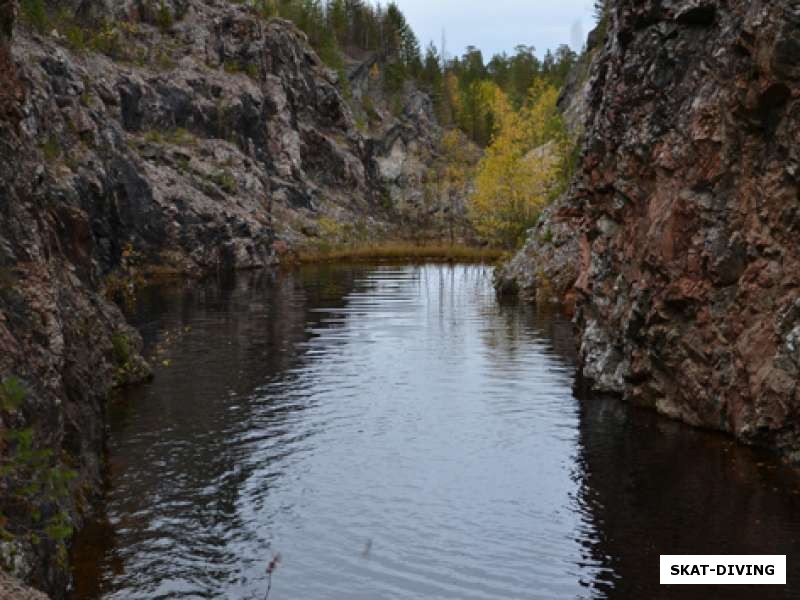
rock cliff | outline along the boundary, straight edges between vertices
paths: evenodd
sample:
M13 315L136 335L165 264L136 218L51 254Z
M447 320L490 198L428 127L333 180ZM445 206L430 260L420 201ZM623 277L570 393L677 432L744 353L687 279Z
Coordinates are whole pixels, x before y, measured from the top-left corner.
M575 296L583 371L598 390L612 392L691 424L729 432L745 442L775 447L798 462L800 453L800 217L798 140L800 136L800 3L792 0L645 0L613 0L608 3L606 37L592 64L583 152L572 190L550 209L507 275L535 292L555 280L556 297Z
M396 149L396 141L411 130L433 149L436 130L430 123L429 100L415 92L397 116L386 113L373 134L359 129L336 73L324 66L301 32L287 21L262 19L244 3L222 2L99 0L26 2L23 12L13 0L0 0L0 350L0 378L26 391L20 405L0 407L4 460L13 464L21 446L6 434L11 431L31 431L34 448L52 448L51 466L76 473L68 494L39 494L31 507L22 506L18 494L25 465L0 483L0 525L12 535L0 545L2 565L59 598L68 586L62 543L39 530L59 514L77 528L101 485L105 403L110 389L148 377L149 369L139 355L141 342L114 301L130 300L138 283L149 276L272 266L294 245L319 236L319 217L360 225L367 235L379 235L393 226L392 187L412 190L420 183L382 166L390 155L414 165L416 148Z

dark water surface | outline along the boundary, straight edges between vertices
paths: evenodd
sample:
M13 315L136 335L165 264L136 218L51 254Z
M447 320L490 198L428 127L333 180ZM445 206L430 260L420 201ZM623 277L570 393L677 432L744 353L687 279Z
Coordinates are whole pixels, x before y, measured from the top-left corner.
M722 436L693 430L613 400L576 396L572 330L562 318L519 305L498 305L486 266L320 267L289 274L252 273L226 281L196 282L153 289L143 296L135 318L158 365L155 382L127 393L110 407L110 482L104 514L80 536L74 555L77 599L263 598L266 587L265 564L275 551L284 557L274 577L272 600L651 598L790 598L800 592L800 478L769 456L738 446ZM789 554L790 587L663 588L658 585L658 555L663 554Z

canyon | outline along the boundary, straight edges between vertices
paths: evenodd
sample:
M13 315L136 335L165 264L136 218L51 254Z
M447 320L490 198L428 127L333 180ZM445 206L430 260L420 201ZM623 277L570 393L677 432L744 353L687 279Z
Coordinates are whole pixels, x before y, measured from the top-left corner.
M260 18L245 5L211 0L150 2L89 0L52 3L75 15L92 40L76 42L67 27L38 28L22 20L16 0L0 0L0 372L24 386L24 400L2 414L1 430L31 430L36 446L52 449L55 463L70 468L69 493L39 497L36 514L63 515L78 530L102 496L109 392L150 379L153 370L141 356L142 338L122 312L145 282L164 277L197 277L234 270L272 268L288 260L296 248L324 240L323 223L333 223L366 240L383 240L448 207L431 205L421 186L442 134L429 96L409 83L398 106L384 96L376 56L352 57L340 72L327 67L292 22ZM611 394L691 425L728 433L744 443L773 449L792 463L800 462L800 161L800 3L793 0L611 0L600 27L590 37L587 58L564 91L561 106L572 129L581 137L581 152L570 188L545 210L521 251L498 271L497 288L543 305L558 304L575 320L581 374L596 393ZM0 542L2 567L56 598L64 598L71 578L63 554L68 540L20 536ZM16 510L9 515L20 532L30 527L34 512Z

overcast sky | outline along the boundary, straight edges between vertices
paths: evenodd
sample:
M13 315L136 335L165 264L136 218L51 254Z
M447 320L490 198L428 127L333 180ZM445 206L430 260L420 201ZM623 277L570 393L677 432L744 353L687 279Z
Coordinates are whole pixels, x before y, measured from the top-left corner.
M487 61L495 53L503 51L512 52L514 47L519 44L535 46L540 57L547 48L555 49L560 44L568 44L578 51L584 43L586 35L593 26L593 0L395 0L419 37L423 51L431 40L439 47L441 43L442 27L446 32L448 55L462 54L467 45L473 44L482 50Z

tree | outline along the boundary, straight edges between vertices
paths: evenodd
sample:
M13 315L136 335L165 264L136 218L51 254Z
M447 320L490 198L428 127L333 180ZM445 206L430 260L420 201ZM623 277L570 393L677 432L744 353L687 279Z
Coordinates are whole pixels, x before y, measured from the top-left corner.
M326 8L326 12L329 25L333 32L339 45L346 45L349 41L349 25L346 5L344 0L328 0Z
M563 123L557 109L558 89L540 82L532 87L527 104L519 111L515 111L506 94L497 87L494 92L493 109L497 124L497 132L479 165L475 185L475 191L470 200L470 217L478 233L486 240L505 247L514 247L521 241L526 231L535 224L542 209L550 199L559 179L561 159L561 139L565 136Z
M440 56L434 44L430 43L426 50L425 57L418 77L423 88L429 93L432 98L437 115L441 115L444 95L443 84L443 77L440 64Z
M438 197L444 201L445 209L447 234L450 242L454 244L456 233L456 216L462 213L463 203L467 196L474 174L476 164L479 158L479 151L473 143L472 145L462 132L456 129L451 129L444 134L440 143L439 152L439 158L433 166L434 180Z

